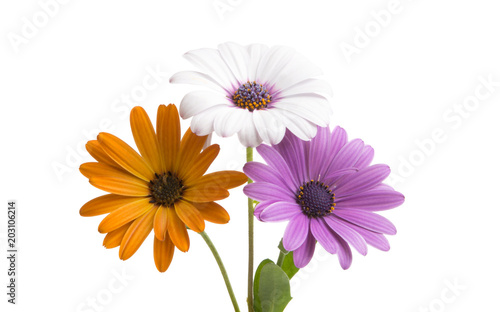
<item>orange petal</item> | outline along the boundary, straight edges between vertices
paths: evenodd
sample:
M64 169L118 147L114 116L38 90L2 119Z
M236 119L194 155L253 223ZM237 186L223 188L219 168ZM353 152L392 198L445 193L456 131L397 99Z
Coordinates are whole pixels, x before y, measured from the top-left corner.
M188 201L197 202L209 202L223 199L229 197L229 192L224 188L212 185L204 184L190 187L184 191L182 197Z
M199 233L205 230L205 223L200 213L189 201L179 200L174 204L176 213L185 225L194 231Z
M147 183L134 177L129 178L117 177L95 176L89 179L89 183L96 187L100 189L114 194L128 196L148 196L151 192Z
M234 188L244 184L248 181L248 177L242 172L236 171L226 170L228 171L221 171L208 174L192 182L191 186L196 187L202 185L209 185L221 187L227 189Z
M207 221L219 224L223 224L228 223L230 219L229 215L225 209L217 203L213 202L209 202L205 203L192 203L198 210L203 218Z
M141 199L121 207L112 212L103 219L98 228L99 233L107 233L117 229L123 225L143 215L153 209L154 204L149 203L150 198L141 198Z
M175 212L175 208L169 207L167 210L167 230L171 240L178 249L184 252L189 251L190 242L187 230L185 225Z
M109 213L125 205L133 202L139 200L137 197L127 197L119 195L112 194L108 194L93 199L88 202L81 207L80 212L80 216L88 217L100 215L104 214Z
M193 163L196 158L200 153L207 138L207 136L198 136L192 132L190 128L189 128L184 135L181 142L180 151L175 172L180 176L185 176L185 173L192 167Z
M135 220L130 226L123 238L120 246L119 255L120 259L125 260L129 259L138 249L143 242L149 234L153 228L153 222L156 211L155 209L150 209L150 211L146 213L141 217Z
M101 163L104 163L111 166L121 168L113 159L109 157L99 144L97 140L91 140L86 143L86 148L90 155L96 160Z
M138 153L122 140L111 134L102 132L98 136L97 138L104 151L117 163L126 170L139 178L149 182L154 178L154 173L152 169Z
M143 108L138 105L131 110L130 119L131 127L134 139L140 153L152 169L157 173L161 173L165 172L165 167L160 156L158 140L152 124L147 114Z
M167 106L163 105L159 105L157 116L157 135L161 154L165 164L166 170L164 170L174 172L174 166L177 160L180 147L180 132L181 132L179 116L176 106L172 104Z
M207 170L211 164L217 156L220 150L219 144L215 144L208 147L199 154L194 161L192 166L187 170L184 176L181 176L181 179L185 180L186 184L189 185L191 181L200 178Z
M94 162L89 162L81 165L79 169L82 174L89 179L94 176L114 176L126 178L136 179L142 182L142 180L137 179L137 178L121 168L115 167L104 163Z
M174 245L171 240L167 236L164 241L158 240L155 235L154 242L154 256L155 264L159 272L165 272L170 265L173 258L174 252Z
M155 235L159 240L163 241L165 238L166 233L167 229L167 207L161 206L157 208L157 210L154 221L154 231Z
M132 222L131 222L124 225L117 229L106 234L106 235L103 242L103 246L108 249L114 248L120 246L122 240L125 234Z

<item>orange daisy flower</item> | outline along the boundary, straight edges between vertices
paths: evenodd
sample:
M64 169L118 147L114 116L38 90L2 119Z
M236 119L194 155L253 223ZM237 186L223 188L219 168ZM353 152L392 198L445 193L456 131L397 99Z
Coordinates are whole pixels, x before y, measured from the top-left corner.
M228 189L243 185L247 180L246 174L236 171L220 171L204 175L208 168L218 154L220 149L216 143L201 151L208 136L197 136L188 128L181 141L179 114L174 104L162 105L158 108L156 132L145 110L141 107L134 107L130 116L131 127L134 139L140 154L120 139L110 133L100 133L96 140L89 141L85 147L97 162L82 163L80 170L93 186L110 193L96 198L86 203L80 210L81 216L95 216L109 213L102 221L97 229L101 233L107 233L103 243L106 248L120 247L119 252L120 259L127 260L135 253L149 234L154 228L154 258L157 269L161 272L167 271L173 257L175 247L184 252L188 251L190 243L186 226L198 233L204 231L206 221L221 224L229 222L229 216L225 209L215 202L229 196Z

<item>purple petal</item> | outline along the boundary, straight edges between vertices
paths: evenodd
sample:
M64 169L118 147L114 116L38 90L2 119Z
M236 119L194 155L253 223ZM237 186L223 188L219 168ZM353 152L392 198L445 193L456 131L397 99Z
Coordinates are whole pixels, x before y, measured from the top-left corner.
M366 145L363 150L359 158L355 164L354 163L354 167L359 168L364 168L368 166L370 166L369 165L373 159L374 155L374 150L371 146L367 145Z
M260 215L264 209L265 209L269 206L279 201L271 200L269 201L267 201L259 202L255 208L254 212L254 216L261 221Z
M256 182L267 182L273 184L278 185L284 188L290 188L284 181L281 175L273 168L264 164L257 162L249 162L244 165L243 170L247 176L251 179ZM297 190L290 189L292 192Z
M283 189L283 188L273 184L262 182L257 182L246 185L243 190L244 194L249 197L255 200L260 201L283 201L295 203L295 199L294 194L287 190Z
M320 218L321 219L312 218L310 226L311 232L315 238L328 253L335 254L338 249L338 245L332 234L331 230L324 220Z
M334 231L340 236L357 250L360 254L365 255L367 254L367 246L365 241L363 237L352 228L349 223L338 218L333 215L326 216L324 219L329 226Z
M314 254L315 249L316 241L311 233L308 233L307 237L304 243L297 249L293 252L293 257L294 263L297 268L302 268L306 266L310 261L312 258Z
M270 221L282 221L289 220L297 214L301 213L301 208L295 203L281 202L277 202L271 205L270 205L264 209L260 215L260 219L265 222Z
M373 190L385 190L394 191L394 188L388 185L385 184L381 184L372 189Z
M336 240L339 247L338 250L338 256L341 267L345 270L346 270L351 266L352 262L352 254L351 250L349 246L345 240L335 233L333 233L333 236L335 240Z
M400 193L396 191L377 186L376 188L362 193L340 198L336 202L336 208L340 210L343 209L360 209L368 211L381 211L393 208L398 206L402 204L405 200L404 196Z
M338 183L340 178L346 175L354 173L358 171L358 169L354 167L350 167L352 168L347 168L329 172L328 171L324 178L322 178L322 181L327 185L333 186L336 182Z
M308 158L309 177L316 180L320 176L324 176L324 171L328 168L325 168L325 161L327 157L327 153L329 148L329 139L330 131L328 127L318 127L317 135L309 142L307 142L309 146L309 160Z
M293 168L292 173L295 178L297 183L301 184L305 181L309 180L307 176L307 170L305 160L305 142L301 140L287 130L284 138L279 144L274 146L274 147L282 156L290 168Z
M366 243L380 250L385 251L389 251L390 247L389 243L386 237L382 234L376 233L360 227L359 227L355 230L365 239Z
M283 238L283 245L285 249L289 251L293 251L300 247L304 242L306 238L309 231L309 218L305 215L301 213L292 218L286 227L285 232Z
M339 197L347 196L349 195L366 191L376 186L382 182L390 173L390 168L386 165L381 164L379 165L375 165L361 169L359 171L348 176L339 183L334 191L338 198Z
M395 227L389 220L384 217L374 213L360 210L356 210L346 209L343 210L339 209L335 209L334 214L339 217L349 222L372 231L391 235L395 235L397 231Z
M342 148L334 158L330 166L329 171L334 171L345 168L353 167L359 158L362 152L364 147L364 142L360 139L355 139L346 144Z
M290 189L297 188L298 182L294 179L290 168L285 161L281 155L273 148L264 144L259 145L256 149L265 161L266 161L268 165L275 169L281 176Z
M331 140L330 148L330 152L332 156L332 158L336 156L337 154L343 147L347 142L347 135L346 131L342 128L338 126L332 131L332 132L330 140Z

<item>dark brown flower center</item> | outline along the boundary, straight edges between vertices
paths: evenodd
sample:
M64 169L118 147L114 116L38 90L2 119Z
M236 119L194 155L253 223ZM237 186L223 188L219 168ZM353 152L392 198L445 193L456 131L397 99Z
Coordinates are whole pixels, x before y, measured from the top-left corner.
M159 175L155 173L155 179L151 180L149 186L151 192L150 196L151 198L150 203L153 203L157 205L169 206L173 206L176 201L182 198L184 187L181 179L176 176L170 172L168 172Z
M296 194L296 201L301 207L303 213L309 217L317 218L325 216L329 214L333 211L336 204L334 202L336 196L332 192L327 185L318 181L312 180L311 181L304 183L299 189Z

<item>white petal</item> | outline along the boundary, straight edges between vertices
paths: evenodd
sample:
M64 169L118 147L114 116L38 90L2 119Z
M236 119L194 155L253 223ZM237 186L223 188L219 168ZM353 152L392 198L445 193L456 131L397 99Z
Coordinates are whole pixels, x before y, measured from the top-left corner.
M204 144L203 149L204 150L210 146L211 144L212 146L212 139L213 133L210 133L207 137L207 138Z
M259 82L264 83L274 91L279 91L289 87L302 81L308 79L321 75L322 73L321 69L291 48L278 46L276 47L272 47L263 57L259 65L256 78Z
M184 120L198 114L203 111L218 104L223 104L227 103L227 97L221 94L216 93L209 91L194 91L185 95L181 102L179 112L180 110L180 115Z
M264 55L266 54L269 49L269 47L265 45L259 44L254 44L247 46L248 56L249 54L248 73L248 79L249 81L253 81L257 80L257 71Z
M308 79L322 75L322 70L302 55L298 53L295 53L293 60L289 62L283 71L275 73L276 77L273 82L275 82L275 89L282 90L302 81Z
M280 74L289 63L293 59L296 52L292 48L281 46L275 46L270 48L264 56L259 64L256 74L256 79L261 83L265 83L267 87L272 87L276 81L276 80L280 78Z
M312 79L307 79L288 87L285 89L280 91L279 94L281 96L288 96L300 94L311 93L316 93L321 95L325 95L331 97L333 96L333 93L330 84L323 80L311 78Z
M231 92L224 89L224 87L219 84L216 80L206 74L194 71L182 71L173 75L170 79L170 83L182 83L187 84L200 85L208 87L218 91L226 91L226 93Z
M216 116L226 109L228 109L228 106L224 104L216 105L204 111L200 114L194 116L191 121L191 130L197 135L202 136L210 134L214 131L214 123Z
M285 134L286 128L279 114L275 113L271 110L254 110L252 114L254 123L257 130L260 136L265 143L273 144L274 145L279 143L283 138Z
M255 147L259 146L262 142L262 138L259 135L254 123L253 118L247 118L242 128L238 133L238 137L241 143L246 147Z
M322 127L326 127L328 125L331 113L331 109L328 100L322 96L315 94L303 94L301 95L289 96L281 98L277 102L273 104L273 107L290 111Z
M222 137L227 137L231 136L241 130L247 119L251 119L251 114L248 110L236 107L228 107L228 109L220 112L216 117L214 123L214 130L216 134Z
M248 53L244 47L235 43L229 42L228 43L222 44L218 46L219 51L223 59L234 75L240 84L248 81L248 71L247 69L248 65L249 57Z
M218 50L213 49L203 48L204 49L193 50L186 53L184 57L194 65L198 67L212 77L227 90L230 92L239 86L238 82L227 65L222 58Z
M276 108L271 109L280 114L286 128L290 130L295 136L304 141L309 140L315 136L317 132L317 127L314 123L310 122L291 112L282 109Z

